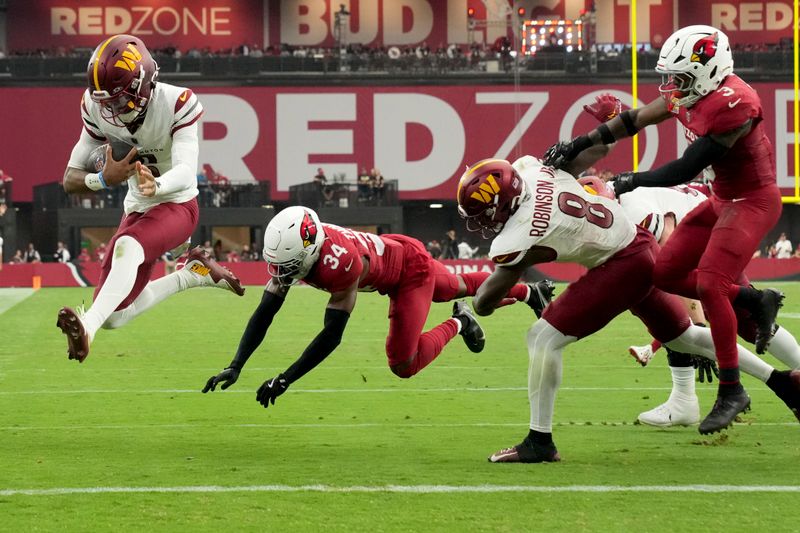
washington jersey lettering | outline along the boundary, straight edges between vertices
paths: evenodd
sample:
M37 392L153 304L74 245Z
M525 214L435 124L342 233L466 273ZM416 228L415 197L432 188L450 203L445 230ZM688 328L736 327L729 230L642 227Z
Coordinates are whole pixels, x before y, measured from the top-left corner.
M491 245L490 256L498 265L511 265L520 261L526 251L534 247L552 249L556 254L556 262L574 262L590 268L600 265L632 242L636 234L636 227L625 215L621 206L615 201L590 194L568 173L541 165L540 161L531 156L525 156L512 164L526 185L526 196L516 213L510 218Z
M100 106L92 100L88 88L81 99L81 112L84 129L91 137L99 142L118 140L137 147L138 152L155 177L159 177L171 169L173 165L172 157L173 135L180 130L197 122L204 112L202 106L196 95L189 89L159 82L155 86L146 110L146 116L141 126L132 134L124 127L114 126L103 119L100 114ZM128 192L124 201L125 212L129 213L134 211L143 212L154 205L169 202L181 203L193 199L198 193L196 184L168 195L160 195L156 198L146 197L138 193L138 182L135 175L128 180ZM81 169L82 163L70 161L69 165Z
M621 196L619 202L628 218L654 235L659 242L663 233L665 216L673 215L677 224L692 210L707 199L707 196L695 188L685 185L667 188L657 187L640 187Z
M677 117L684 127L687 139L692 142L698 137L722 134L737 129L749 120L753 121L751 131L741 139L718 161L711 165L715 175L714 194L728 200L740 197L753 189L776 184L776 170L773 148L766 134L763 122L763 112L758 94L752 87L732 73L723 82L717 90L700 99L690 108L680 108Z
M323 224L325 239L321 247L319 257L304 281L317 288L332 293L344 290L358 282L358 290L363 292L376 290L384 294L398 284L402 270L404 250L403 245L391 239L368 233L356 231L330 224ZM369 271L362 279L364 266L361 258L367 258Z

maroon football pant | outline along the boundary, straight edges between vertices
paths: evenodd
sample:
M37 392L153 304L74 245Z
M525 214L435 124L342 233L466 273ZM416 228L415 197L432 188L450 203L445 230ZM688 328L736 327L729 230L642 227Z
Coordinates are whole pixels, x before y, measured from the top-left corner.
M709 320L719 368L738 368L737 335L737 319L732 303L739 291L737 281L761 241L778 220L782 209L780 193L776 186L759 189L736 201L722 200L714 196L690 212L677 227L657 259L654 275L655 284L664 291L701 300Z
M601 265L591 269L573 283L543 311L542 318L563 334L580 339L599 331L614 318L628 309L646 325L651 335L663 343L679 337L691 325L688 313L678 298L653 287L652 274L659 248L653 236L645 230L637 227L637 235L631 244Z
M199 212L196 198L184 203L163 203L152 208L145 213L134 212L124 216L117 231L109 243L107 253L101 265L101 276L92 298L96 298L110 271L112 263L114 246L118 238L127 235L132 237L143 246L145 255L144 262L139 266L135 283L129 295L122 301L117 310L125 309L137 298L149 281L155 264L163 254L187 242L198 224Z

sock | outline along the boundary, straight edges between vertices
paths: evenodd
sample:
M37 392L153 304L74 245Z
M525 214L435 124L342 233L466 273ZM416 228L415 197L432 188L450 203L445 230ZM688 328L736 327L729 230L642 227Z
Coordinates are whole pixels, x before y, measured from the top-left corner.
M661 348L662 344L661 342L656 339L653 339L651 343L650 342L651 349L654 354Z
M528 439L532 442L538 444L545 445L553 443L551 432L542 432L531 429L529 430Z
M172 295L197 285L196 277L182 269L150 282L136 299L125 309L112 313L103 325L103 329L114 329L122 326L134 318Z
M515 299L521 302L527 302L530 295L531 290L528 285L522 284L515 284L509 291L507 296Z
M740 382L736 381L738 382L732 383L724 383L720 382L718 393L718 395L731 395L739 393L744 390Z
M474 296L482 283L488 278L490 274L486 272L472 272L468 273L462 273L460 276L464 282L466 287L466 292L465 296Z
M729 291L732 285L723 279L721 275L712 272L702 271L698 274L698 289L700 293L700 299L706 312L709 321L713 326L711 330L716 357L720 369L728 369L732 371L724 375L720 372L720 383L738 383L737 319L729 297ZM688 353L697 353L693 350Z
M670 366L670 370L672 375L672 379L673 387L668 401L672 400L683 401L694 401L696 396L695 387L695 371L692 366L684 367L676 367Z
M800 346L794 336L784 328L778 327L777 331L767 347L767 351L786 365L791 369L800 369Z
M465 317L460 316L458 317L451 317L450 321L451 320L454 321L457 327L456 335L457 334L459 334L466 325L466 321Z
M402 371L401 377L410 377L416 374L437 358L442 351L445 345L458 334L458 320L453 317L420 336L416 353L412 363Z
M720 388L724 385L739 385L740 379L740 373L738 367L731 368L719 368L719 378Z
M792 405L796 403L794 389L790 379L788 377L788 372L783 372L774 370L766 382L769 388L782 400L786 403Z
M112 264L108 276L89 310L84 314L83 321L91 342L97 331L128 295L136 282L138 268L144 261L145 257L144 250L140 243L130 236L124 235L116 240L112 254Z
M693 363L691 355L683 352L679 352L667 347L667 357L668 363L670 367L693 367Z

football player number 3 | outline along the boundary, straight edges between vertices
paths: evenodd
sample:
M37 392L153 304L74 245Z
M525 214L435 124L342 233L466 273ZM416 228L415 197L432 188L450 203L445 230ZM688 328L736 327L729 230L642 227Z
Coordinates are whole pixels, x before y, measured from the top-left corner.
M569 216L577 218L584 218L590 223L604 229L609 228L613 223L613 215L610 210L600 203L596 203L588 202L581 197L575 194L567 192L562 192L558 198L558 207L561 212Z
M348 253L347 249L341 246L332 243L331 249L334 255L328 254L323 257L323 264L330 265L330 269L334 270L338 268L340 262L339 259L341 256Z

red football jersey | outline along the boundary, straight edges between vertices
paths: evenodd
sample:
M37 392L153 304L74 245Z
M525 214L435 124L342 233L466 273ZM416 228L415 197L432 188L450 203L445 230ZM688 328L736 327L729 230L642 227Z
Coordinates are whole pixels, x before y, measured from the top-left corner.
M358 286L360 291L378 291L385 294L398 284L403 268L404 248L401 243L369 233L356 231L329 224L323 224L325 239L320 250L320 257L303 281L317 288L330 292L336 292L344 290L360 279ZM369 272L362 278L364 266L361 258L366 258L369 263Z
M765 186L774 185L776 181L776 170L773 148L766 134L763 122L763 113L759 96L753 88L736 75L730 74L723 82L717 90L701 98L690 108L680 108L677 117L685 127L687 139L691 142L699 137L725 133L741 126L749 119L753 119L753 127L745 137L739 139L723 158L712 165L715 175L713 189L715 194L722 199L732 199L744 196L750 191Z

